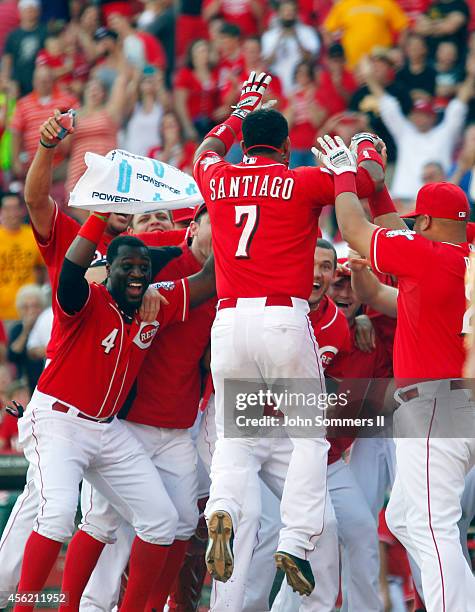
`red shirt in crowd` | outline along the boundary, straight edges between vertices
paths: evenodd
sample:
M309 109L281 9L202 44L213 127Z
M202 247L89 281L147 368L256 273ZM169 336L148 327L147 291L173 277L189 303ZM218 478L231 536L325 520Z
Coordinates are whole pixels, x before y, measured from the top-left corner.
M465 355L463 336L467 308L465 294L465 275L468 264L470 251L468 243L453 244L431 241L408 230L393 231L381 228L373 233L371 248L371 266L379 272L393 274L398 278L398 314L394 348L394 373L398 379L436 379L457 378L461 376Z
M348 109L348 99L341 95L340 91L336 88L328 70L322 70L318 77L318 84L316 100L320 106L326 110L329 116L343 112ZM349 70L344 69L342 74L341 85L343 89L350 95L355 92L358 86L354 77Z
M200 361L209 342L211 327L215 314L216 299L208 301L191 310L187 321L169 326L159 334L149 351L137 377L137 394L127 416L127 420L157 427L184 429L192 426L196 418L201 394L201 381ZM165 266L156 277L154 281L180 279L199 272L202 267L186 244L181 245L183 253Z
M188 94L186 103L189 116L193 120L200 117L211 117L218 106L219 96L217 81L217 75L215 71L211 72L211 77L209 83L203 83L197 78L192 69L187 67L183 67L177 71L175 78L175 90L186 90Z
M398 541L388 528L385 516L385 509L381 509L379 516L378 535L380 541L387 545L387 572L388 576L396 576L400 577L405 581L411 581L411 572L406 551L402 544Z
M221 0L219 14L225 21L232 23L238 26L242 37L255 35L259 33L259 21L254 14L252 10L253 0ZM214 4L216 0L204 0L202 9L206 9L210 4ZM266 4L265 0L256 0L261 6L262 14L266 8Z
M37 387L40 392L56 398L61 402L95 418L107 418L117 413L123 404L134 382L147 351L150 347L157 331L174 322L187 320L189 302L187 279L161 287L169 303L161 308L155 322L143 323L137 313L129 324L105 286L94 283L89 285L89 296L86 303L80 311L72 315L65 313L59 305L55 308L59 329L59 339L56 350L51 362L41 375ZM88 382L84 385L76 385L78 373Z
M194 175L206 203L213 229L213 242L216 267L217 293L219 298L283 295L297 297L307 300L312 290L313 276L313 258L318 229L318 220L322 207L334 203L333 179L331 174L320 168L304 167L291 170L283 163L261 156L251 157L239 164L230 164L214 152L203 152L195 163ZM373 191L373 182L365 170L359 169L357 175L358 193L363 197Z

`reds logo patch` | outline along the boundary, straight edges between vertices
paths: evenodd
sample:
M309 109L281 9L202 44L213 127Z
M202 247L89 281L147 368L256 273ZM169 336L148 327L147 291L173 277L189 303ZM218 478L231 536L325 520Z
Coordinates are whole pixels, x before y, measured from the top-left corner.
M390 238L398 236L403 236L407 239L410 240L414 240L413 236L417 233L416 232L408 229L402 229L398 230L394 230L386 232L386 237Z
M156 320L150 323L146 322L142 322L138 332L135 337L133 342L141 349L145 349L149 348L158 330L160 324Z
M330 346L324 346L319 348L319 354L323 367L325 368L331 364L334 358L338 352L338 348L328 345Z

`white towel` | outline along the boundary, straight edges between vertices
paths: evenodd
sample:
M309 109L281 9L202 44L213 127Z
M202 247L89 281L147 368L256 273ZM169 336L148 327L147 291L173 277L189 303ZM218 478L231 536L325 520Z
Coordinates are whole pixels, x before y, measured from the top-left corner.
M163 209L169 210L195 206L204 201L194 179L185 173L167 164L152 159L131 154L123 150L116 149L103 156L88 152L85 156L86 170L76 184L70 195L69 206L102 212L113 212L130 214L148 212Z

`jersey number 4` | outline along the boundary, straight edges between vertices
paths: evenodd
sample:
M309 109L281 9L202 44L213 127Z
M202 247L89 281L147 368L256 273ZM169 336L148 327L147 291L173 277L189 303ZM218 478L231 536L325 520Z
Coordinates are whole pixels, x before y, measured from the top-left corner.
M104 350L105 354L109 354L114 347L115 345L115 341L118 334L119 330L118 328L114 328L102 341L100 345L104 347Z
M259 207L256 205L235 205L235 222L237 227L243 227L242 232L235 255L236 258L247 258L251 257L249 253L252 241L258 226L259 220Z

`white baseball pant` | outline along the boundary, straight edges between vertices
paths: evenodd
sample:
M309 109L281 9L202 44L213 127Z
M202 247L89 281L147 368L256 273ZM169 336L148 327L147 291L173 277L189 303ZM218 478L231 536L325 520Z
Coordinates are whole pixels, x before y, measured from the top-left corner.
M233 546L235 561L232 577L225 583L214 581L210 609L217 612L224 610L228 612L263 612L268 610L268 601L275 573L274 553L278 542L278 531L281 526L279 497L281 496L292 451L292 443L288 438L278 439L262 439L254 450L252 458L260 467L258 489L254 489L254 481L250 479L242 507L241 520L237 526ZM318 586L309 597L303 597L301 610L332 611L338 594L339 584L338 540L335 517L330 498L327 493L324 518L324 529L315 548L308 556ZM216 431L214 415L215 409L214 397L212 396L203 417L197 443L198 451L204 465L210 467L216 440ZM255 555L260 549L260 539L264 535L267 543L265 555L259 554L258 564L254 563ZM270 526L270 539L259 529L261 525ZM301 600L297 596L297 610Z
M342 574L343 608L351 611L380 612L382 608L382 601L379 588L379 568L378 538L376 526L367 503L347 464L342 459L328 466L328 489L336 517L339 540L342 546ZM272 560L271 553L277 537L278 519L275 500L266 495L263 499L274 508L263 512L249 570L250 577L259 575L259 580L252 583L248 581L244 610L251 612L255 609L266 609L260 607L265 600L265 593L269 588L269 583L265 584L261 575L268 576L264 568ZM314 591L310 596L301 598L286 585L282 589L272 608L272 612L297 612L302 601L313 602L312 610L333 610L335 600L330 608L321 606L316 593L319 589L327 590L324 581L320 578ZM261 602L257 608L254 607L257 602Z
M198 519L197 494L198 485L197 472L197 453L189 430L157 428L127 421L123 421L125 426L141 444L155 467L162 485L161 495L165 498L167 506L171 502L178 515L178 522L173 539L187 540L194 534ZM82 522L80 528L96 539L107 543L93 572L81 599L80 610L109 612L118 602L121 576L128 562L134 534L131 526L124 521L109 502L86 482L84 482L81 497Z
M33 529L45 537L61 542L65 541L73 534L80 482L84 477L108 499L125 519L133 525L137 535L143 540L150 543L166 545L173 541L178 521L177 511L163 494L164 488L155 468L138 441L116 417L109 423L95 422L79 418L73 408L67 413L55 411L51 407L57 400L36 390L25 414L19 422L19 438L27 458L35 468L34 473L35 482L40 494L40 503Z
M395 443L393 439L376 436L368 438L360 437L356 439L351 448L350 460L349 465L354 477L368 504L377 525L380 510L383 508L386 494L390 491L394 482L396 470Z
M317 344L307 316L309 308L305 300L292 298L293 307L266 306L266 298L241 298L235 308L219 309L212 328L211 341L211 367L216 394L216 420L217 440L210 473L211 481L210 496L205 512L207 520L214 511L223 510L229 513L235 526L240 522L242 512L241 507L247 490L249 479L253 481L251 488L258 490L258 463L251 459L260 443L258 438L231 438L224 435L224 419L232 417L235 405L225 405L225 380L249 380L260 381L263 389L272 389L274 384L284 385L288 392L318 395L324 392L324 382ZM315 428L305 436L305 431L297 428L289 433L294 445L281 502L282 527L278 549L303 558L313 549L322 530L326 495L326 472L328 447L323 428ZM281 410L290 417L301 415L314 417L322 413L316 408L300 408L287 404ZM239 389L245 392L247 387L244 381Z
M458 526L461 515L461 500L465 483L465 476L475 461L475 437L464 437L473 433L475 405L468 390L457 389L451 380L441 380L422 383L398 390L395 395L400 404L395 416L397 474L386 513L388 526L396 537L401 541L421 569L422 585L427 612L472 612L475 608L475 579L463 554ZM401 395L417 386L417 397L405 402Z

